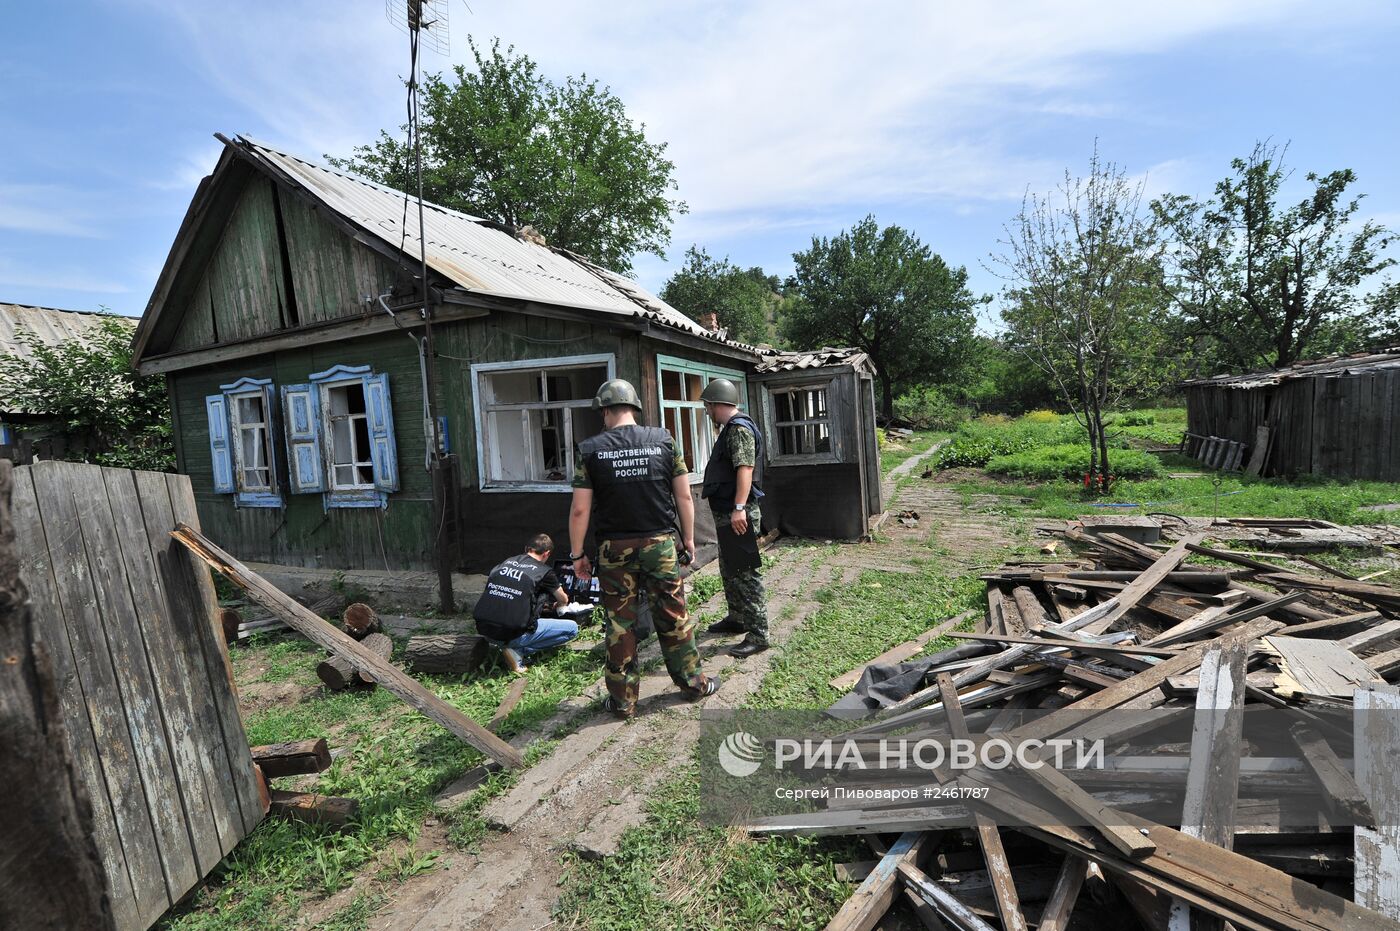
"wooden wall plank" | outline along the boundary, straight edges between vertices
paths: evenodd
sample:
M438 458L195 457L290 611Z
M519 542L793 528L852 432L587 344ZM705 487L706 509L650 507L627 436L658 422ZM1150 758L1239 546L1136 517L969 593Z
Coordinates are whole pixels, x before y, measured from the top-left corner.
M41 521L32 467L15 469L12 510L17 549L22 555L21 572L35 608L37 638L44 643L54 668L65 725L79 777L84 783L92 808L94 837L101 857L116 924L120 928L133 927L138 920L134 890L118 830L116 814L99 759L92 723L78 678L78 670L61 610L61 604L49 544Z
M191 670L188 645L176 639L163 586L154 583L160 577L150 547L142 538L145 522L133 472L105 468L96 476L104 484L114 526L126 531L117 553L124 567L137 620L136 630L144 642L145 651L175 772L177 795L166 804L182 812L194 855L193 869L199 877L212 871L225 852L220 838L233 834L226 809L227 771L220 775L212 767L213 754L206 752L210 734L203 729L192 705L193 694L208 692L208 683L202 667Z
M121 553L129 546L118 533L100 467L74 463L58 463L62 477L72 495L92 577L100 625L115 672L151 820L156 830L165 883L172 903L199 880L195 854L181 799L174 755L169 744L159 694L141 630L142 622L156 622L156 618L139 618L133 598L134 588L149 588L149 580L138 579L135 587L128 578Z
M184 547L169 537L166 530L165 554L162 559L169 590L180 593L188 602L185 610L175 612L174 616L188 618L190 640L202 642L211 695L217 696L216 707L222 728L223 746L230 763L231 779L238 798L246 832L251 832L266 813L253 766L248 741L238 711L231 659L217 619L217 598L212 577L207 567ZM198 528L198 514L188 477L168 474L163 476L175 522ZM153 548L160 545L156 539L158 526L149 529Z
M1375 819L1375 826L1354 826L1354 853L1355 865L1354 898L1356 903L1395 919L1400 919L1400 783L1395 779L1394 760L1400 744L1400 689L1389 685L1379 685L1354 692L1354 762L1356 782L1366 796Z
M84 544L72 490L64 472L65 463L43 462L32 467L40 518L47 529L58 599L72 647L77 680L86 704L107 793L111 797L120 842L125 855L132 888L132 900L137 921L151 923L171 905L158 848L159 836L147 805L137 756L121 699L122 693L98 608L98 597Z

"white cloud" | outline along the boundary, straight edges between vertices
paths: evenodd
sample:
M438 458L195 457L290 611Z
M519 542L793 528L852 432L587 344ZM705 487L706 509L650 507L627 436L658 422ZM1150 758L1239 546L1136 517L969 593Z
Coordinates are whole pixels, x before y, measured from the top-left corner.
M83 205L84 195L71 189L57 185L0 183L0 228L40 234L89 238L100 238L103 234L93 223L89 210Z

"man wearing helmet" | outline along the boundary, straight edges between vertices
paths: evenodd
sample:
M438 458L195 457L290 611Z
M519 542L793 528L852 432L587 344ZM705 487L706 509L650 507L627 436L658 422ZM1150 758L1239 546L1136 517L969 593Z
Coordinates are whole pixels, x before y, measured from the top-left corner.
M582 547L591 521L599 544L598 575L607 622L606 707L623 718L634 715L640 682L635 631L639 595L645 590L667 670L685 696L695 701L719 690L720 679L703 674L679 573L680 566L673 529L679 517L685 561L694 558L694 506L689 490L687 465L665 429L641 426L635 420L643 408L633 385L616 378L600 386L592 407L602 412L605 431L580 443L569 523L571 553L576 575L586 581L594 570Z
M708 382L700 397L710 418L720 429L705 470L702 496L710 503L719 540L720 568L729 614L708 628L711 633L745 633L745 639L728 652L742 658L768 649L768 621L757 539L761 518L759 501L763 496L764 439L753 420L739 410L740 394L732 381L720 378Z

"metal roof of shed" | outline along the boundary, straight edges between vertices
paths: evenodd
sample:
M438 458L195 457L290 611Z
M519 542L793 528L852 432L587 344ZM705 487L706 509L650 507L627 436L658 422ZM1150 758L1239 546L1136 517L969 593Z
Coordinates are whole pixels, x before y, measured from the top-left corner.
M1183 387L1217 387L1245 390L1275 386L1284 382L1301 378L1341 376L1400 367L1400 346L1346 355L1338 355L1296 363L1280 369L1234 375L1222 375L1183 382Z
M653 295L636 283L567 250L541 245L511 233L501 225L425 201L426 255L429 267L468 291L636 317L757 354L759 349L715 334ZM415 257L420 253L420 236L416 201L400 191L302 159L240 135L229 143L297 184L330 209L391 246Z
M33 332L45 345L54 346L71 339L83 337L105 317L110 317L134 327L137 321L133 318L93 311L77 311L18 304L0 303L0 354L12 354L27 359L31 354L30 346L19 338L22 332Z
M792 371L838 365L851 365L858 368L863 368L874 374L874 367L867 354L858 349L824 347L818 350L804 351L777 351L765 356L764 360L757 365L755 371L759 373Z

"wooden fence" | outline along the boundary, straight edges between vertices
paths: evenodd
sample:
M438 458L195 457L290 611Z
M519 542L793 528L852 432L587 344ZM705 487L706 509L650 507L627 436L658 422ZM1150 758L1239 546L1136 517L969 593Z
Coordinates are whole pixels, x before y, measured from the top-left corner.
M207 568L168 535L177 522L198 523L188 477L49 461L15 469L13 513L23 579L30 593L38 637L54 664L71 753L92 801L94 831L119 929L146 929L189 891L261 820L265 811L237 706L226 649L216 629L214 590Z

